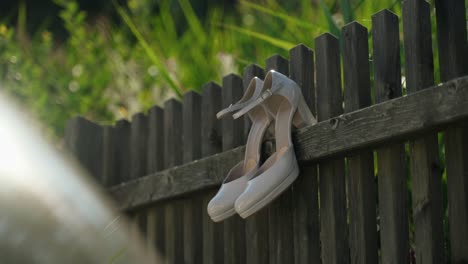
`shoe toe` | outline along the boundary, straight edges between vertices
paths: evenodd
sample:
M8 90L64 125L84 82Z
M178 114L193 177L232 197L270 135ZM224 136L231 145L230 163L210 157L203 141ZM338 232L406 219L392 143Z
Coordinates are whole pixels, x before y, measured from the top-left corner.
M212 219L219 221L231 215L230 211L235 214L234 207L235 201L244 190L245 189L246 181L245 179L238 179L238 180L225 184L223 184L221 188L214 198L209 202L207 209L208 213Z
M255 202L253 192L252 192L247 189L244 193L241 194L235 202L234 206L237 213L238 212L240 214L252 206Z
M215 217L229 210L232 208L234 203L230 201L227 201L221 197L217 195L209 202L207 209L208 213L212 218L217 218Z

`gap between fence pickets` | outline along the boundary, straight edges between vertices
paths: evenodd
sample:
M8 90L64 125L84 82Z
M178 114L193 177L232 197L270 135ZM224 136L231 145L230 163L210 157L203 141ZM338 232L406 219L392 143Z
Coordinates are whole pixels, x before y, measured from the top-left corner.
M437 132L452 123L468 118L468 77L462 77L406 96L397 98L356 111L339 116L299 130L293 134L297 158L301 162L311 162L335 156L343 155L368 148L373 148L386 144L410 139L428 131ZM232 167L243 157L244 147L239 147L231 150L159 172L109 188L120 209L127 210L144 206L159 201L218 186L222 183L223 178Z

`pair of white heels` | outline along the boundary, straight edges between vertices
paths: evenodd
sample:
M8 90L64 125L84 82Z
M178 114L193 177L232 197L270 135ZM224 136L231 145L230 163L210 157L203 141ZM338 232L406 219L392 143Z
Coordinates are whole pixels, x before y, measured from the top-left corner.
M218 113L217 118L219 119L231 113L236 112L232 117L236 119L247 113L252 121L252 125L247 140L244 160L231 169L218 192L208 204L208 213L214 222L219 222L237 213L243 218L250 216L265 206L277 197L292 184L299 174L299 167L296 159L291 137L291 125L299 127L316 123L316 120L306 104L299 87L296 83L284 75L273 70L268 72L264 82L257 77L253 78L241 100ZM260 165L260 155L262 139L267 128L274 119L275 123L276 152L267 159L264 163Z

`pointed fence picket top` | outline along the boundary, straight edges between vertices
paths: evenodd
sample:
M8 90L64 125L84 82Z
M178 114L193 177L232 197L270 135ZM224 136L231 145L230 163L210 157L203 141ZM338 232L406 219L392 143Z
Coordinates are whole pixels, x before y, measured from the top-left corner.
M121 210L134 219L135 224L146 237L148 250L156 250L170 263L414 263L464 263L468 261L468 190L467 165L468 76L465 2L435 0L439 57L441 84L435 86L430 7L425 0L406 0L402 5L404 66L401 62L399 18L389 10L383 10L372 16L372 28L367 29L355 21L342 27L340 40L328 33L315 38L315 52L301 43L289 50L289 59L276 55L267 58L265 70L254 64L248 65L241 76L230 74L222 78L222 87L213 82L205 84L199 92L187 92L180 100L172 99L165 102L163 107L154 106L145 113L137 113L130 121L120 120L113 124L99 125L82 117L70 118L65 130L65 145L96 181L108 188ZM207 206L231 168L242 160L250 124L249 118L217 120L216 112L239 100L253 77L263 79L270 68L283 73L298 84L309 107L320 123L292 131L293 142L301 173L291 187L260 211L244 220L237 216L215 224L206 212ZM263 160L275 151L273 125L265 135L261 152ZM440 150L437 135L444 132L445 153ZM406 96L402 96L402 66L404 70ZM446 173L447 191L441 189ZM404 151L408 142L409 152Z
M380 232L381 254L382 263L408 263L409 241L408 204L408 197L407 193L405 153L404 144L400 143L387 147L377 148L378 170L378 195L380 219ZM379 103L402 96L401 83L400 43L399 36L398 17L393 13L387 10L383 10L372 17L373 33L374 86L374 93L375 103Z

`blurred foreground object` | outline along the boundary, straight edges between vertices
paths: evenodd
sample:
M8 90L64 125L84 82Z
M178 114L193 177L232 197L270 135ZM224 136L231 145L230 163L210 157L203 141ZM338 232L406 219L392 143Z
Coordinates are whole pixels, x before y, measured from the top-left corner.
M32 121L26 116L0 92L0 263L46 263L50 264L59 263L160 263L155 256L150 256L140 237L129 224L126 218L119 214L109 199L105 198L82 169L64 154L51 147L40 135L38 130L31 125Z

